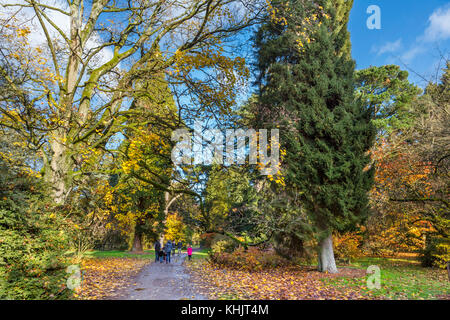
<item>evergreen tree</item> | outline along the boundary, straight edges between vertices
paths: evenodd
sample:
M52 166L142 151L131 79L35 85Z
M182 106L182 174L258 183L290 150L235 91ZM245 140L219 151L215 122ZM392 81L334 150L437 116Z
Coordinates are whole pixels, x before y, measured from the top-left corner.
M345 42L340 50L340 54L344 54L347 58L351 58L351 47L350 34L347 29L347 25L349 20L350 12L353 6L353 0L328 0L328 5L335 9L335 17L334 21L333 32L336 34L342 33L342 35L345 39Z
M337 272L333 254L332 231L350 228L367 216L368 202L367 193L371 188L373 177L373 169L367 170L370 159L368 152L374 140L375 130L371 122L372 110L355 99L354 62L341 52L348 40L346 32L334 32L337 23L335 11L326 1L283 1L272 4L279 8L278 12L285 15L285 19L272 19L260 29L256 37L260 91L260 102L258 108L259 124L268 127L279 126L281 145L288 151L282 165L287 187L292 194L292 199L299 199L302 210L306 211L317 229L319 244L319 271ZM304 21L310 21L314 14L320 15L320 20L313 26L309 25L309 33L299 32L305 28Z

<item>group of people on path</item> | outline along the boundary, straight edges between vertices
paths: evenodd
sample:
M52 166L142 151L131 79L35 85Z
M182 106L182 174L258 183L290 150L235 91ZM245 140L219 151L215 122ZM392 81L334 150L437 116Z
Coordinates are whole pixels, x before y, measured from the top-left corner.
M178 256L179 254L180 256L183 245L184 244L180 241L177 243L174 241L169 240L163 247L161 247L161 243L157 240L155 243L154 247L155 251L155 262L159 262L161 263L166 262L166 264L171 262L171 254L175 255L176 254L178 248ZM188 245L187 249L188 259L191 260L192 253L192 249L191 245Z

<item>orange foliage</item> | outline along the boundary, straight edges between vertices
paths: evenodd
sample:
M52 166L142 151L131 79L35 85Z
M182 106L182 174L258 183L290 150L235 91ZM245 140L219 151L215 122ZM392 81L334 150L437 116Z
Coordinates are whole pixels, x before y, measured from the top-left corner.
M129 280L138 273L144 265L148 264L149 260L145 259L127 258L100 258L96 259L84 259L81 265L83 276L80 290L73 295L78 299L89 300L93 300L111 298L121 293L121 289L134 284Z
M431 176L432 172L431 163L422 161L415 151L404 142L398 145L382 140L372 152L372 156L377 166L375 177L375 183L370 196L371 205L375 212L373 216L369 218L365 228L366 234L365 247L371 254L384 255L391 255L404 251L408 252L422 249L424 245L424 234L433 230L431 224L423 218L422 213L423 203L403 201L410 198L421 199L426 199L433 196L433 188Z
M362 236L354 232L348 232L341 234L337 233L333 235L333 240L334 252L336 259L347 262L349 262L353 259L357 258L363 255L361 248L362 240Z
M198 291L212 299L244 299L267 300L321 300L374 299L364 288L364 281L365 274L364 270L350 269L341 268L339 274L328 274L317 271L309 267L294 266L273 268L265 270L253 271L230 268L217 268L217 265L199 261L188 264L190 269L193 283ZM327 284L322 280L336 277L361 278L361 285L353 287L339 287Z
M255 247L251 247L247 250L241 247L239 247L231 253L221 252L223 253L213 253L210 257L212 262L222 267L225 267L243 270L262 270L268 268L272 268L280 266L286 266L290 264L287 260L272 252L263 251Z

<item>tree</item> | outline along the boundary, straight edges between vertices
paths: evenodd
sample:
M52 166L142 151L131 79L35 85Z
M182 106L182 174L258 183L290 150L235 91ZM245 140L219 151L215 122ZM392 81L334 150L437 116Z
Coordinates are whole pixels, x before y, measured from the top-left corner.
M167 239L173 241L177 243L180 241L185 242L186 240L186 235L187 227L177 213L173 213L168 215L166 223L165 239Z
M408 81L408 72L401 70L399 66L395 65L386 65L379 67L372 67L357 71L355 76L357 87L357 95L362 99L365 104L374 109L375 115L373 122L380 134L389 135L393 133L398 133L406 131L412 127L415 123L417 113L413 111L422 90Z
M257 35L258 65L261 86L260 99L260 117L264 117L265 125L279 126L282 146L287 152L282 168L291 197L299 197L302 207L313 221L319 232L319 271L337 272L333 253L332 230L344 230L353 226L368 215L368 200L367 193L371 188L374 168L367 169L370 163L369 151L376 133L371 123L372 110L354 98L354 62L348 59L342 52L346 37L346 32L332 33L336 20L332 8L323 13L320 3L306 2L309 6L301 2L282 2L278 5L290 8L288 13L295 16L296 21L289 21L289 15L283 15L288 22L283 24L272 21L262 27ZM306 35L298 32L299 24L289 24L299 21L308 20L313 13L320 14L320 21L311 28L311 32Z
M329 0L327 4L328 7L334 7L335 13L335 22L333 27L333 31L336 35L342 32L345 41L340 50L340 54L344 55L350 59L351 57L351 47L350 34L347 29L347 27L350 15L350 12L353 6L353 0Z
M258 223L255 210L256 198L256 190L251 184L248 173L241 169L232 167L228 168L217 165L212 167L206 186L205 193L205 208L209 217L205 223L205 231L209 232L218 231L229 233L239 236L246 235L252 235L255 228Z
M223 52L223 40L255 22L261 8L245 1L224 0L168 1L119 1L97 0L88 6L81 0L52 5L36 0L26 0L16 4L4 4L5 8L30 9L33 16L25 16L24 21L33 20L37 26L33 33L43 38L43 44L35 45L30 42L31 26L17 27L22 21L14 21L15 12L10 13L4 25L8 32L2 50L1 83L15 94L3 96L0 100L0 125L16 130L29 145L40 152L43 160L43 177L52 187L52 196L56 202L63 203L73 188L76 180L87 174L83 165L86 159L95 158L100 162L110 139L132 123L137 111L129 109L136 82L144 75L148 77L162 72L171 78L173 83L182 83L211 108L223 107L231 100L223 96L235 89L237 80L232 70L244 71L244 60L227 57ZM214 81L204 81L193 76L197 70L209 69L214 71ZM60 15L71 23L67 26L58 25L53 17ZM164 48L158 68L151 62L159 53L160 48Z

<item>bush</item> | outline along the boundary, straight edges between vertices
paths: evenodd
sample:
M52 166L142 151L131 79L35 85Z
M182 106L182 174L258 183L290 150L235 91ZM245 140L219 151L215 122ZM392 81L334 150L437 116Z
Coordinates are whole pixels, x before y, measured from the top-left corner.
M362 237L353 232L348 232L343 234L335 233L333 237L334 250L335 258L339 261L346 263L350 263L353 260L363 255L362 250L360 249Z
M234 251L236 245L235 244L233 240L229 239L223 239L214 242L211 247L211 251L210 252L214 254L217 253L221 254L222 253L230 253Z
M450 244L448 240L441 237L433 236L429 235L426 241L426 245L425 249L421 253L420 258L422 266L427 267L433 267L446 268L447 264L450 260Z
M224 252L220 253L210 253L210 261L223 267L252 271L258 271L269 268L273 268L292 264L288 260L278 255L273 252L265 251L252 247L246 250L241 247L239 247L231 253Z
M211 247L213 240L217 234L215 233L205 233L200 236L200 247L208 248L212 248Z
M52 208L47 198L41 193L35 180L25 173L13 171L0 160L0 294L0 299L55 299L66 298L70 296L70 291L64 289L67 276L65 271L67 265L63 254L67 249L67 236L61 227L62 219Z

